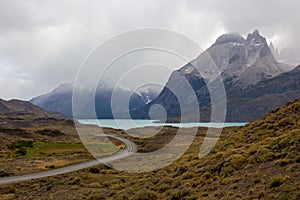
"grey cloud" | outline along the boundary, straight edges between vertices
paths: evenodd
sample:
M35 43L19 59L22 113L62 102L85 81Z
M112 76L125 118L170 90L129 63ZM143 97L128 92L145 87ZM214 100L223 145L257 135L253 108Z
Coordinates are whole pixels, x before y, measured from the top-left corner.
M73 81L79 66L90 51L99 43L123 31L140 27L161 27L175 30L187 35L206 48L221 34L227 32L237 32L245 35L257 27L269 40L274 39L274 44L280 48L291 46L300 49L299 35L300 31L298 24L300 18L298 10L300 2L296 0L286 1L275 0L229 1L218 0L212 1L202 1L194 0L178 1L168 0L164 1L140 0L85 1L81 0L42 1L36 0L25 1L9 0L1 0L0 5L0 98L15 98L28 99L36 95L47 92L55 87L60 83Z

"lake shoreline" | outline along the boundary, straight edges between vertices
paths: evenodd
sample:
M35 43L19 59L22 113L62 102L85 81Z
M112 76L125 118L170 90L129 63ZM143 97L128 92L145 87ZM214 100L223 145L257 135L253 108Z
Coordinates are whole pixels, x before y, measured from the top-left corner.
M118 119L77 119L80 123L84 124L88 124L97 125L101 127L106 128L121 129L126 130L134 128L141 128L151 126L168 126L184 128L200 127L221 128L237 126L243 126L247 124L249 122L227 122L223 123L211 122L202 122L174 123L158 123L157 120L138 120Z

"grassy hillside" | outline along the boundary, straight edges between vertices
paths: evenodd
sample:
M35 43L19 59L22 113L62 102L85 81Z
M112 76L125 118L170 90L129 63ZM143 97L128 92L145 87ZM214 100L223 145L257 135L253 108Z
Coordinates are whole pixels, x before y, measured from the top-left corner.
M21 199L26 197L30 198L61 199L300 199L300 98L294 102L270 112L258 120L252 122L241 128L234 127L224 129L221 137L216 146L211 153L202 159L198 159L199 146L206 132L204 128L199 129L197 137L189 149L181 158L171 165L163 169L149 173L135 174L120 172L102 165L97 167L59 176L1 187L1 198ZM149 140L134 139L139 145L139 152L147 152L162 146L164 142L168 142L176 133L177 128L167 127L161 133Z
M0 177L4 176L24 174L45 170L52 168L56 168L72 164L85 161L93 158L85 148L77 134L73 120L57 112L46 111L26 101L14 100L6 101L0 99ZM107 144L98 144L103 146L103 152L98 152L103 154L112 153L113 149L108 147ZM92 131L98 130L98 126L88 126ZM85 127L87 125L80 125Z

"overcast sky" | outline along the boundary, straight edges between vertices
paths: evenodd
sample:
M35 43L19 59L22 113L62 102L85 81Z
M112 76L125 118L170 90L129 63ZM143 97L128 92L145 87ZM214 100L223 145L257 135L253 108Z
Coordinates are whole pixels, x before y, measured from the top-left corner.
M171 29L182 33L192 38L204 48L209 47L219 35L229 32L239 33L244 36L255 29L259 29L261 34L279 48L292 47L300 49L300 16L299 12L300 0L226 0L208 0L204 1L196 0L182 1L166 0L159 1L151 0L109 0L105 1L67 0L54 1L26 0L0 0L0 98L9 99L13 98L28 99L51 90L61 83L73 81L79 66L90 51L99 43L120 32L142 27L158 27Z

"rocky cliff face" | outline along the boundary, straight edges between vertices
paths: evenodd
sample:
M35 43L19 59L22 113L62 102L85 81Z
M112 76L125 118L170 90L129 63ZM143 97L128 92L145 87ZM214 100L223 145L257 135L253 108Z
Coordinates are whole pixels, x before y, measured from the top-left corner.
M200 75L205 78L214 78L215 72L210 70L215 68L209 65L215 65L219 70L223 78L226 82L238 87L244 88L250 85L253 85L262 80L274 77L283 72L284 72L279 63L274 58L264 37L263 38L256 29L254 32L249 34L246 39L245 39L239 35L233 34L226 34L219 37L213 45L197 58L191 62L191 64L202 71L206 71L208 72ZM186 71L187 65L180 70L181 71ZM211 61L207 60L211 58Z
M292 101L300 97L300 65L294 69L288 72L283 73L273 78L265 80L259 82L255 85L250 86L244 90L235 90L233 87L227 94L228 101L227 114L227 121L250 121L258 118L263 114L275 108L285 104L290 101Z

